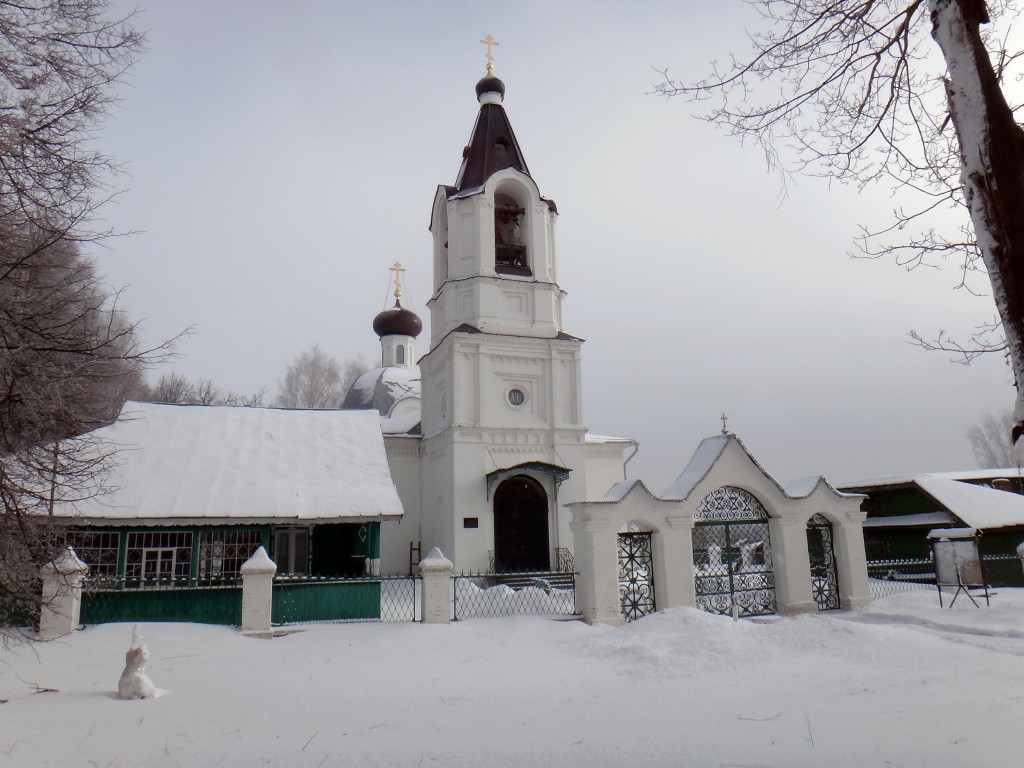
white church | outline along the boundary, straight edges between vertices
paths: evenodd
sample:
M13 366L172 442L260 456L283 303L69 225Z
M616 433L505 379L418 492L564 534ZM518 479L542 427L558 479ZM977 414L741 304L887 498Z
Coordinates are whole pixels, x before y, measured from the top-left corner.
M381 569L401 571L418 558L419 546L438 547L463 571L546 571L555 569L572 549L568 503L600 498L614 484L624 479L624 461L637 444L629 439L590 435L584 425L581 366L582 340L565 331L562 308L565 292L557 282L556 205L539 192L502 104L505 87L488 65L488 74L475 86L480 107L454 186L439 185L432 207L433 281L430 348L415 366L414 342L422 327L419 317L400 306L399 270L396 264L396 306L376 316L372 325L382 344L381 367L364 374L348 393L343 408L376 408L381 414L387 458L405 511L402 523L382 528Z
M72 518L69 541L94 578L109 580L111 596L89 609L92 620L196 620L192 604L137 600L129 592L167 583L190 588L238 578L241 565L262 545L283 575L330 578L413 572L427 553L438 547L458 571L479 573L580 572L577 606L586 621L614 623L672 605L696 605L715 612L787 613L859 607L869 600L859 495L840 493L822 477L785 488L771 477L728 430L702 442L675 484L659 496L626 476L625 467L638 448L634 439L593 435L584 426L581 339L567 332L562 310L565 293L557 280L556 205L540 193L502 105L505 87L489 65L476 87L479 111L454 184L437 187L431 217L433 280L429 349L415 362L422 319L401 304L401 266L395 263L395 305L372 320L381 345L381 364L354 382L340 410L324 411L128 403L115 423L83 437L89 445L110 452L111 472L104 492L56 504L55 513ZM237 604L209 607L208 621L237 622Z

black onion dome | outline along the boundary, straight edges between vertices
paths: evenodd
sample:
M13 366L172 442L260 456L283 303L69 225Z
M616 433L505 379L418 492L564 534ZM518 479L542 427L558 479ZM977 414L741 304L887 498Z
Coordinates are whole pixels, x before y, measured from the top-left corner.
M413 312L402 307L397 299L394 308L380 312L373 320L373 330L380 337L391 335L403 335L416 338L422 330L422 320Z
M505 94L505 85L501 79L489 73L476 84L476 92L478 99L484 94L491 92L498 93L503 99Z

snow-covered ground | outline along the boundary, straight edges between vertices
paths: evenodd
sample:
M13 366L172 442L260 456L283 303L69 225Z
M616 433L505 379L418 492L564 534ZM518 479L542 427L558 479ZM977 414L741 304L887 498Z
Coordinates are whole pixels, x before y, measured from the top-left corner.
M921 590L877 601L866 611L738 622L688 609L672 609L615 630L534 618L468 620L450 625L388 624L313 625L274 640L249 638L228 627L149 623L141 628L152 653L148 673L163 694L154 700L122 701L113 696L133 628L123 624L92 627L59 641L0 650L0 755L5 768L177 766L473 766L770 766L1011 766L1024 753L1024 590L1000 589L990 608L976 608L961 598L953 610L939 610L935 591Z

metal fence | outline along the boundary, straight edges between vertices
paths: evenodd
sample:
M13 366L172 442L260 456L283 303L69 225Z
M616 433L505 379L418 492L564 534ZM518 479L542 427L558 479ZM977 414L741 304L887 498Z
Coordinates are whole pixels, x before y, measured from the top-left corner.
M188 622L239 626L241 622L242 591L241 578L195 580L181 579L146 580L117 578L87 579L82 592L81 622L85 624L117 622ZM411 576L346 579L302 576L279 576L274 581L272 599L272 622L276 625L319 622L393 621L420 621L422 616L420 601L420 580Z
M417 621L421 619L420 596L420 579L409 576L389 576L366 578L320 578L304 576L276 577L273 587L272 621L274 625L305 623L388 621Z
M876 561L868 561L867 568L871 596L876 599L917 589L934 587L936 579L933 561L929 559L900 559Z
M239 580L234 578L208 579L198 582L185 579L148 579L99 578L86 580L83 586L81 610L81 620L84 625L115 622L190 622L212 624L237 625L241 623L242 588Z
M935 567L931 558L925 559L904 559L873 561L867 563L870 590L873 598L880 598L917 589L935 587L936 581ZM986 578L989 584L995 586L1024 586L1024 575L1020 556L1005 554L983 554L982 557Z
M1016 554L982 554L986 578L991 586L1024 586L1024 565L1020 556Z
M519 573L485 574L462 573L452 577L453 618L457 620L473 618L534 615L541 616L577 616L575 594L576 573L546 573L524 572Z

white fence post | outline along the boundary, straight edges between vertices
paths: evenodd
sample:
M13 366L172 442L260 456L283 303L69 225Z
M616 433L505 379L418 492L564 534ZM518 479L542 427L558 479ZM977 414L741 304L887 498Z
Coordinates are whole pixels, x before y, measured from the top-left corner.
M449 623L451 616L449 597L450 593L450 582L454 568L453 563L444 557L439 548L435 547L430 552L419 564L422 581L422 614L424 623Z
M257 550L240 568L242 579L242 630L249 632L271 633L273 581L277 566L269 557L264 547L260 546Z
M38 634L39 639L51 639L70 634L79 626L80 618L82 583L89 567L79 559L72 548L68 545L61 554L41 569L42 589L42 601Z

